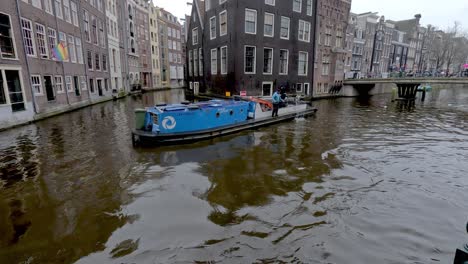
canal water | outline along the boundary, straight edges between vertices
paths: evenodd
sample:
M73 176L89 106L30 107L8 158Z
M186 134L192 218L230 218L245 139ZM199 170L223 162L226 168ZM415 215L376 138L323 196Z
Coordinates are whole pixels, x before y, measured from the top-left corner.
M412 105L392 103L389 96L376 96L369 99L346 98L313 102L319 110L316 116L195 144L154 148L132 148L130 131L134 125L133 109L158 102L176 102L184 99L183 91L177 90L149 94L101 104L0 133L0 263L368 263L451 263L456 249L468 241L465 230L468 214L468 89L435 89L427 95L424 104L419 101Z

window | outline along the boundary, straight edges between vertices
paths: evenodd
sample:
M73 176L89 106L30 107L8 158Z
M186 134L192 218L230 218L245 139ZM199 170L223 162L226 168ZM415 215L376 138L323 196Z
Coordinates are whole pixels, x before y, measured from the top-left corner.
M71 7L72 21L75 26L79 27L78 17L77 8L77 4L75 2L71 1Z
M116 58L116 50L114 49L112 49L112 63L113 71L116 72L117 72L117 70L116 65L117 67Z
M265 12L264 23L264 36L273 37L274 35L274 14L266 13Z
M189 76L192 77L193 75L193 51L191 50L189 50Z
M199 75L202 76L203 76L203 64L202 49L200 48L198 49L199 55Z
M194 60L193 64L194 72L194 76L198 76L198 53L196 48L193 52L193 56Z
M25 47L26 55L31 56L36 56L35 49L34 39L32 29L32 25L31 21L21 18L22 31L24 43Z
M102 47L106 47L104 31L104 28L102 20L98 20L99 30L98 35L99 33L99 43Z
M55 48L57 44L57 40L56 31L54 29L50 28L48 28L48 40L49 48L51 51ZM52 51L51 53L51 59L55 60L56 58L54 57Z
M44 9L47 13L52 14L53 14L52 0L44 0Z
M100 60L100 56L97 52L95 55L95 70L101 70Z
M273 92L273 82L263 82L262 85L262 96L272 96Z
M74 37L72 36L68 36L68 42L69 56L70 60L72 63L76 63L76 54L74 41Z
M293 0L293 11L301 13L302 4L302 0Z
M272 74L273 64L273 49L271 48L264 48L264 56L263 73L266 74Z
M42 95L43 93L42 91L41 76L37 75L32 75L31 78L31 82L33 90L35 95Z
M302 93L303 91L303 84L301 83L297 83L296 86L296 92L298 93Z
M55 88L57 92L58 93L62 93L64 92L63 87L63 80L62 76L55 76L54 78Z
M325 76L329 75L329 64L322 64L322 75Z
M6 58L11 59L16 58L14 41L13 36L13 34L11 26L10 18L8 15L0 13L0 57L2 58Z
M225 10L219 14L220 26L220 36L223 36L227 34L227 11Z
M256 64L256 47L254 46L245 46L245 50L244 67L244 71L247 75L247 73L251 74L255 74Z
M59 44L60 42L63 46L66 54L69 54L67 42L67 38L65 34L66 33L60 32L59 33ZM69 61L69 57L68 59L65 55L64 61Z
M198 28L194 28L192 31L192 45L198 45Z
M37 50L39 54L40 57L44 59L48 59L49 58L49 54L47 51L47 44L45 32L45 28L44 26L40 24L36 24L36 34L37 46Z
M306 52L299 52L298 65L298 75L301 76L307 76L308 70L308 53Z
M211 40L216 38L216 18L215 16L210 18L210 38Z
M41 0L32 0L31 2L33 6L37 8L42 9Z
M286 17L281 17L281 23L280 38L283 39L289 39L290 23L290 18Z
M250 34L256 34L257 20L257 12L256 10L246 9L245 12L245 33Z
M89 70L93 70L92 56L92 52L89 50L87 52L87 60L88 68Z
M107 71L107 56L103 54L102 57L102 69L103 71Z
M69 22L70 24L71 22L70 8L70 4L69 0L63 0L63 5L64 17L65 21Z
M275 6L275 0L265 0L265 4Z
M288 67L289 51L287 50L280 50L280 56L279 61L280 59L280 65L279 74L282 75L287 75L288 73Z
M90 35L89 20L89 16L87 11L85 10L83 10L83 14L84 28L84 32L86 39L87 42L90 42L91 40Z
M306 0L307 2L306 1L307 6L306 13L308 16L312 16L312 0Z
M96 0L97 2L97 6L98 10L102 12L102 0Z
M77 38L75 38L76 53L77 57L77 61L79 64L83 64L83 52L82 48L81 39Z
M221 64L221 74L227 74L228 61L227 46L222 46L220 50Z
M67 92L72 92L73 90L72 81L72 77L70 76L65 76L65 84Z
M13 112L21 111L26 109L25 106L22 85L20 78L20 72L17 70L0 70L0 104L5 104L10 103ZM6 93L8 93L8 98L6 97ZM3 85L6 84L6 86Z
M84 76L80 76L80 86L82 90L87 90L87 86L86 77Z
M61 0L55 0L55 13L57 17L58 18L63 19L62 6Z
M310 22L302 21L304 20L299 20L299 31L298 36L299 40L306 42L310 42L310 29L311 25Z
M97 45L98 44L97 27L97 21L95 17L93 16L91 16L91 28L92 26L91 32L93 43Z
M212 49L211 52L211 74L217 74L217 49Z

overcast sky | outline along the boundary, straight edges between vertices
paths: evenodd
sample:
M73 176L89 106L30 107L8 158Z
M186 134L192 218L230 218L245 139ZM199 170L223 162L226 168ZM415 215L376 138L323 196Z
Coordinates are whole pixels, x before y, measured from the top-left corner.
M468 29L468 0L381 0L352 0L352 12L357 13L362 13L370 11L377 12L381 15L385 15L386 19L397 20L409 19L414 17L414 15L420 13L422 17L421 25L431 24L443 29L452 25L455 20L461 22L464 27ZM178 17L183 18L185 14L189 14L192 8L186 4L193 0L153 0L157 6L164 8ZM263 0L254 0L258 2Z

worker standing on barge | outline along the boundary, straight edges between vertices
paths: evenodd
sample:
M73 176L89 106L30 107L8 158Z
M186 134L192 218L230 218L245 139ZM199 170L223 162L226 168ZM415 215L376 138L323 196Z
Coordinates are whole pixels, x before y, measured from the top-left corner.
M280 88L278 88L273 95L272 100L273 106L272 117L278 116L278 112L280 105L280 104L282 101L282 100L279 93L280 93Z

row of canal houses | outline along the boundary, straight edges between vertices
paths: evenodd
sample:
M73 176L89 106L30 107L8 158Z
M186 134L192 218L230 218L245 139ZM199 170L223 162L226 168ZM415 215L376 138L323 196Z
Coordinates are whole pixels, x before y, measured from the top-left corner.
M185 36L181 25L173 15L144 0L2 0L0 7L0 130L63 112L108 100L118 95L141 89L184 86L184 66L185 62L184 41ZM54 51L60 42L67 51L68 55L65 59L58 58Z

